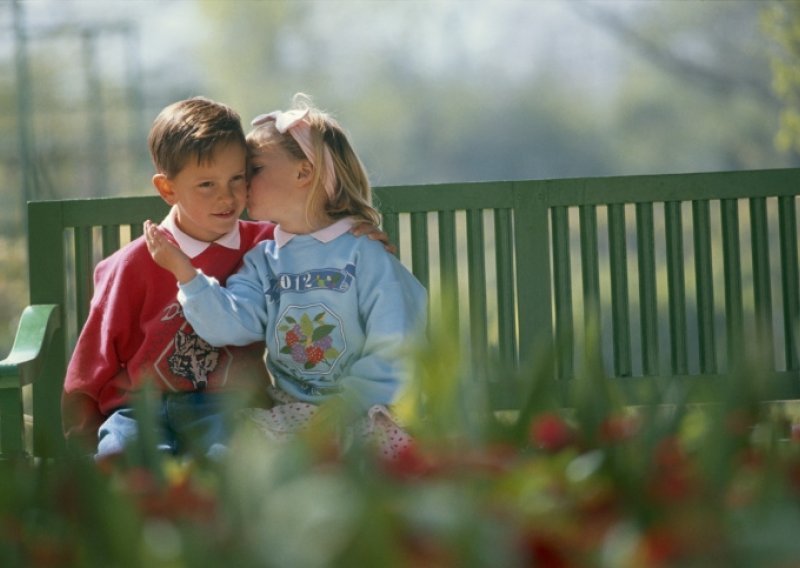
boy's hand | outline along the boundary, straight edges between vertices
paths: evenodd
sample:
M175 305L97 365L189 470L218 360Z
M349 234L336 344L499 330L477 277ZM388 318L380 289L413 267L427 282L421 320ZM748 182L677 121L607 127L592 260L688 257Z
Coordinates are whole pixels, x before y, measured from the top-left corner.
M144 222L144 233L148 249L154 261L160 266L172 272L181 285L186 283L195 277L197 273L189 258L172 240L171 235L149 220Z
M352 227L350 231L353 235L358 237L362 236L366 236L371 239L379 241L383 244L386 251L392 254L397 254L397 247L389 241L388 234L379 229L379 228L371 223L365 222L359 222Z

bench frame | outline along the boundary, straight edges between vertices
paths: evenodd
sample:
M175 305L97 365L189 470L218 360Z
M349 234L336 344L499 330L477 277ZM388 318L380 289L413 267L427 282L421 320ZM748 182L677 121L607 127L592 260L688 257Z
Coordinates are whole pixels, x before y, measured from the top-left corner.
M400 249L400 257L431 292L433 316L442 297L458 306L456 326L463 332L473 363L486 365L487 360L523 372L542 352L555 356L554 378L566 381L581 371L577 349L584 324L610 328L600 347L606 376L633 384L664 381L724 381L736 367L740 355L753 336L773 354L763 358L761 371L768 376L773 398L800 398L798 236L800 169L573 179L439 184L375 188L376 203L384 215L383 227ZM140 233L144 219L163 219L168 208L158 196L32 201L28 206L28 233L30 305L23 313L12 352L0 364L0 456L16 455L25 452L21 388L32 384L34 425L32 450L35 457L56 456L63 450L60 421L60 397L68 356L87 313L92 291L92 271L97 262ZM498 408L514 408L525 388L522 372L494 378L488 370L492 404Z

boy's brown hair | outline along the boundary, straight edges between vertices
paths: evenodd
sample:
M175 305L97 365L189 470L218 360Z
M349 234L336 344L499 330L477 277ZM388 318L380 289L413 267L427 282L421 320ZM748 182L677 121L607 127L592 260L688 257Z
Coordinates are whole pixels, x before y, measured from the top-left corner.
M247 147L239 114L226 105L203 97L194 97L171 104L164 108L155 119L148 137L148 142L153 163L157 173L165 174L169 178L176 176L186 164L189 159L195 158L199 164L208 161L218 147L232 143Z

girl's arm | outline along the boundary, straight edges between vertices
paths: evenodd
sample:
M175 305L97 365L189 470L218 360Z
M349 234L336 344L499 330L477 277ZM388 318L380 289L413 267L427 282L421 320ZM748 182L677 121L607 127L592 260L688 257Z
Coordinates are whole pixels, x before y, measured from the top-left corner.
M228 279L227 288L221 287L216 279L206 276L193 266L188 256L173 242L169 233L148 220L145 224L144 229L148 250L157 264L173 273L179 284L178 299L182 306L185 318L192 326L197 334L213 346L244 345L265 340L266 320L266 311L261 280L257 267L245 257L245 264L239 272Z
M192 264L188 256L173 242L169 233L148 219L144 224L144 233L148 250L156 263L163 268L172 272L180 284L185 284L197 275L198 271Z
M188 283L179 285L178 299L181 304L185 318L200 336L214 346L233 345L244 345L266 339L267 311L264 288L266 280L263 248L257 246L244 256L242 268L227 279L225 288L221 286L217 280L199 272Z
M419 333L423 332L427 311L427 291L395 257L386 254L377 247L363 246L361 250L370 251L360 259L357 277L360 315L365 328L366 339L361 357L352 364L347 374L340 379L347 405L352 411L363 412L375 404L391 404L407 377L410 353L408 349Z

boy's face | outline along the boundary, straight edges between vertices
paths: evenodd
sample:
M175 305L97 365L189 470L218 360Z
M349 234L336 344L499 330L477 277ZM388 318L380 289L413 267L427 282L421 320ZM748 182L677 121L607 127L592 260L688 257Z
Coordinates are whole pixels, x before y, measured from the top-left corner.
M207 162L199 163L191 158L176 176L169 178L164 174L156 174L153 178L153 183L166 203L176 206L176 222L179 228L188 235L198 240L209 242L219 239L234 228L245 207L247 195L247 181L246 177L247 159L246 149L238 144L230 144L217 148Z

